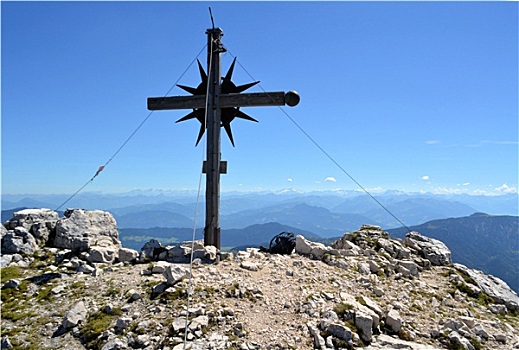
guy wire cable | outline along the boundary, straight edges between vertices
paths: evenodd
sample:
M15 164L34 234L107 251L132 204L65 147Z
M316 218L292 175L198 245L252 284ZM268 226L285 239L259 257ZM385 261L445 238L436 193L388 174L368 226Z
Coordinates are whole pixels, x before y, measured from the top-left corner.
M334 164L348 177L364 192L373 200L392 217L406 229L410 232L413 232L407 225L394 214L375 197L350 174L321 146L311 137L309 133L304 130L281 106L277 106L285 115L306 137ZM239 61L237 61L239 66L247 73L252 80L256 80ZM258 85L262 91L268 95L268 92L264 89L260 83ZM228 51L233 57L237 57L232 54L228 49ZM275 100L272 98L273 102Z
M154 112L152 109L144 119L130 135L113 154L104 165L99 166L98 169L92 178L91 178L82 186L74 193L69 197L60 205L54 210L57 211L77 195L99 175L105 168L120 152L126 145L135 135L140 129L148 120ZM183 77L199 56L206 47L208 45L204 45L204 46L198 53L173 85L169 89L162 97L165 98Z

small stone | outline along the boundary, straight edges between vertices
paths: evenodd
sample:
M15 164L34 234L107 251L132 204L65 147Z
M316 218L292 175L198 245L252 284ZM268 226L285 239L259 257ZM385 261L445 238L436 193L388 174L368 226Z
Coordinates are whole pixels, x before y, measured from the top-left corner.
M348 341L352 339L352 334L351 330L347 327L341 324L335 323L333 323L328 326L326 330L332 335L342 340Z
M495 335L496 342L497 341L501 343L506 344L507 342L507 337L506 335L501 333L502 334L499 334Z
M19 280L15 279L11 279L4 283L4 286L3 284L2 289L17 288L20 286L21 282Z
M127 295L129 295L129 301L132 302L143 298L141 296L136 290L132 289L127 292Z
M80 302L76 304L73 308L68 311L67 312L64 317L62 322L62 326L66 329L69 329L74 327L80 322L86 318L88 312L83 302L81 300Z
M169 262L163 261L158 261L153 264L153 266L152 271L151 269L152 274L163 274L165 271L167 267L171 265Z
M402 321L400 315L397 310L393 309L391 309L386 317L385 323L387 328L391 331L397 334L400 330L402 325Z
M507 309L505 305L495 304L489 304L489 306L488 307L491 312L495 314L504 315L507 313Z
M59 294L65 290L65 286L64 285L60 285L55 287L51 290L51 294L55 295Z
M124 317L125 318L120 318L116 320L115 326L116 330L121 331L129 327L130 323L131 325L132 318Z
M189 276L189 271L186 267L171 265L170 263L170 265L166 267L164 273L162 274L166 277L167 285L172 286L181 280Z
M186 322L185 318L177 318L172 322L171 327L175 335L182 331L186 328Z
M247 270L252 271L258 271L259 269L258 265L249 261L245 260L241 262L240 267L241 267Z

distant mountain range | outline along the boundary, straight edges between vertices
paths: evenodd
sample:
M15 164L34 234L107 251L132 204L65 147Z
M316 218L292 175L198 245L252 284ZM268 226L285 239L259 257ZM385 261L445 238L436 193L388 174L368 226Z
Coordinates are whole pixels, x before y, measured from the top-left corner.
M293 190L273 192L221 193L221 229L240 229L256 224L276 222L309 231L324 237L338 236L347 231L353 230L366 223L378 225L385 229L402 226L397 221L368 196L357 191L298 192ZM160 191L136 191L131 193L113 194L83 193L77 196L64 207L90 209L98 209L110 211L116 219L120 228L182 227L191 228L194 222L196 193L187 191L164 192ZM518 194L511 194L496 196L439 195L428 193L409 193L394 191L386 191L375 196L377 200L408 226L420 224L431 220L466 216L476 212L484 212L494 215L518 215ZM44 207L55 209L68 197L64 195L2 195L2 209ZM200 228L204 225L204 203L203 198L199 205L197 222ZM10 218L2 216L2 222Z
M498 277L505 281L514 290L519 293L519 216L493 216L481 213L476 213L468 217L452 218L431 221L409 228L429 237L437 239L445 243L451 251L453 261ZM392 237L404 238L407 230L401 228L388 230Z

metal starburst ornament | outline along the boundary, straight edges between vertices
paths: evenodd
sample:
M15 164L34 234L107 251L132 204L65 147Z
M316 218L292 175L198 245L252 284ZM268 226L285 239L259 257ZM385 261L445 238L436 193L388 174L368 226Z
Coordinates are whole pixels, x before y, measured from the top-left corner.
M235 146L230 123L236 118L239 118L255 122L259 121L240 111L240 107L221 108L221 124L220 126L224 128L233 146ZM259 81L254 82L237 86L232 81L232 76L236 60L235 57L228 71L221 81L221 94L240 93L259 83ZM176 123L195 118L199 121L201 125L196 144L197 146L206 130L205 114L206 114L205 108L194 108L193 111L176 121ZM201 83L195 88L177 84L177 86L193 95L205 95L207 91L207 85L208 77L199 60L197 60L201 79Z

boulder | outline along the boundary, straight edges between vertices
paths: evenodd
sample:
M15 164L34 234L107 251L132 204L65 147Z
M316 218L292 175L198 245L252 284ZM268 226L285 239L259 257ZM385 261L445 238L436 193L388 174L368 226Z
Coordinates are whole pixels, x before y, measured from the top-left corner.
M9 266L13 260L13 255L9 254L2 254L0 257L0 268L3 268ZM3 247L2 249L2 253L4 253L3 251Z
M390 331L394 333L398 333L400 331L402 324L402 320L397 310L393 309L391 309L388 313L386 317L385 322L386 328Z
M18 288L19 287L21 283L19 280L15 279L11 279L7 281L2 285L2 289Z
M182 247L184 247L195 250L200 250L204 249L204 240L196 240L194 241L184 241L179 245Z
M304 255L312 255L316 259L322 259L326 253L330 253L331 249L330 247L327 247L323 244L310 241L306 240L303 236L297 234L296 239L296 243L295 250L297 254Z
M206 246L201 249L198 249L193 252L193 259L198 259L196 258L207 260L212 260L212 261L216 260L217 254L218 249L214 246Z
M59 218L58 213L50 209L44 208L40 209L25 209L14 213L12 219L6 222L6 227L9 229L13 229L19 226L24 227L28 231L30 231L33 224L39 223L43 223L47 222L55 224Z
M80 322L84 320L87 316L88 312L83 302L84 301L80 301L66 313L62 321L62 325L65 329L69 329L74 327Z
M392 349L427 350L438 350L438 348L436 347L424 344L419 344L417 343L396 338L383 334L381 334L376 337L376 341L371 344L372 345L366 349Z
M507 309L505 305L493 304L489 304L488 308L492 313L497 314L504 315L507 313Z
M54 241L54 247L68 249L78 252L87 251L93 246L102 247L113 247L119 249L121 246L118 236L116 221L110 213L98 210L70 209L64 212L64 217L56 222L56 233Z
M175 284L184 278L189 276L189 269L183 266L179 266L171 265L166 267L164 272L163 274L166 279L168 285L171 286Z
M166 248L158 241L154 239L151 239L151 240L144 244L139 255L139 261L143 262L147 260L157 260L159 255L161 252L166 250Z
M174 246L166 250L166 255L165 260L176 263L185 262L189 262L190 260L191 252L191 248L186 246Z
M326 349L326 344L325 339L321 336L318 328L314 326L309 322L308 324L307 322L307 327L310 334L314 339L313 345L315 350L316 349Z
M352 339L352 331L347 327L339 323L331 323L326 329L326 331L330 333L333 336L339 339L346 341L348 341Z
M346 317L346 319L351 318L355 323L355 318L357 314L361 315L358 322L362 327L366 327L370 322L372 328L371 335L375 332L379 332L378 328L380 323L380 319L383 313L379 306L372 300L369 297L365 296L360 297L358 302L353 295L345 292L340 292L339 295L340 298L344 303L352 306L350 317ZM369 337L370 331L364 329L365 337ZM367 318L371 318L371 322L367 319Z
M515 291L514 291L502 280L494 276L485 274L481 271L467 268L466 266L456 263L453 265L457 270L469 277L482 292L493 298L495 303L504 304L509 310L519 311L519 298Z
M452 331L448 336L451 343L452 348L458 349L471 350L475 350L474 346L470 343L470 341L462 336L457 332L456 331Z
M165 271L167 267L171 266L171 264L169 262L165 261L160 261L153 263L152 271L151 269L152 274L163 274Z
M138 258L139 254L137 251L129 248L120 247L118 251L117 256L117 260L120 262L130 262L134 261Z
M411 261L401 260L399 262L398 260L397 266L405 268L408 272L409 270L410 275L414 276L418 276L419 272L419 269L417 264ZM398 269L397 267L397 270L399 273Z
M39 248L39 247L34 237L28 232L26 228L22 226L17 226L14 230L9 232L2 237L1 244L2 254L18 254L31 255L35 253Z
M370 263L361 261L357 263L357 268L359 273L363 275L369 275L371 272Z
M251 271L258 271L259 269L258 265L250 261L246 260L241 262L240 267L242 267L244 269Z
M344 236L340 238L336 241L331 244L331 247L340 251L342 256L343 255L359 255L361 250L361 248L356 245L352 242L350 241L351 237L347 235L344 235Z
M417 232L414 231L407 234L405 238L405 242L406 246L416 251L418 255L430 261L432 265L439 266L444 266L452 264L451 252L446 245L442 242L438 240L423 236Z
M365 306L376 313L379 317L383 317L383 312L382 310L377 303L367 296L363 295L359 296L358 295L358 299L360 304Z
M94 263L107 263L111 264L116 259L119 248L116 246L94 246L89 249L87 257L87 261Z
M127 344L120 339L118 338L112 338L114 339L110 339L101 349L102 350L118 350L125 349L127 348Z
M362 340L367 342L371 342L373 334L373 318L369 315L359 311L355 313L355 317L354 322L357 329Z

